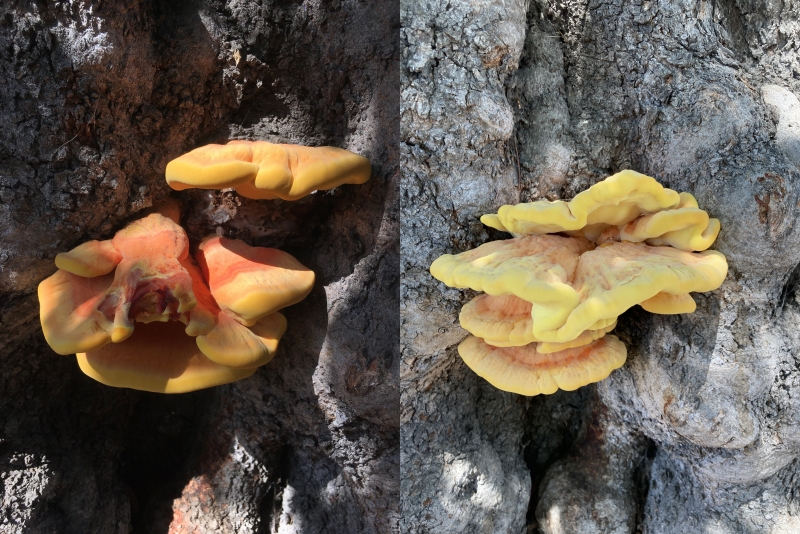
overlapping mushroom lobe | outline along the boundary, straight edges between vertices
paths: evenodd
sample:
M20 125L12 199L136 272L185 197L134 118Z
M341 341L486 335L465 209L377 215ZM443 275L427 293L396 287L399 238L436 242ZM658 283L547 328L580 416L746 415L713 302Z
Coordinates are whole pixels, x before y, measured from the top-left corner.
M206 239L199 254L205 270L213 276L224 306L220 306L201 268L188 253L189 244L185 232L169 217L153 214L127 226L108 241L79 246L62 256L59 270L39 285L40 315L45 338L54 350L61 354L77 353L81 369L88 375L106 384L150 391L181 392L230 382L250 375L255 368L270 361L287 326L286 320L277 310L301 300L311 289L315 275L287 253L250 246L235 240ZM92 275L106 270L110 261L116 262L113 272Z
M563 325L555 329L547 330L533 325L534 333L541 341L564 342L571 340L600 320L614 319L631 307L654 297L661 292L680 294L709 291L718 288L727 274L727 262L721 253L714 251L691 253L668 247L659 247L630 243L608 243L582 255L577 267L573 284L580 297L580 303L572 309Z
M577 195L570 202L558 201L552 202L544 200L522 204L502 206L496 215L491 214L480 217L483 223L499 230L522 234L539 234L580 230L597 225L610 226L622 225L634 220L641 215L658 212L678 206L681 201L679 194L672 190L665 188L652 178L634 171L625 170L604 180Z
M141 324L124 343L106 345L90 351L77 354L77 359L81 370L88 376L104 384L117 387L125 387L145 391L168 393L181 393L223 384L245 378L255 372L255 368L237 369L218 364L206 356L199 348L192 337L186 336L180 322Z
M189 188L218 189L233 187L243 196L256 199L273 199L296 200L316 190L327 190L345 184L362 184L370 178L371 168L368 159L343 149L332 147L309 147L287 144L275 144L263 141L232 141L225 145L212 144L200 147L171 161L166 167L166 180L172 189L181 190Z
M211 290L220 308L228 312L244 324L251 325L260 319L282 308L300 301L306 297L313 287L315 277L313 272L302 265L291 255L276 249L250 246L240 241L214 236L203 241L199 247L198 260Z
M479 375L499 389L525 395L552 394L558 389L571 391L587 384L604 379L615 369L623 365L627 354L625 345L614 336L608 335L589 344L548 354L538 351L535 344L516 347L495 347L474 336L469 336L458 346L458 352L466 364Z
M637 303L650 312L663 314L690 313L697 307L690 293L714 290L720 286L727 273L727 263L722 253L707 250L720 232L719 221L708 217L691 194L665 188L652 178L632 171L623 171L582 192L569 202L545 200L500 208L497 213L480 218L486 225L515 234L516 238L492 242L458 255L444 255L431 264L431 275L450 286L485 291L464 306L459 317L461 325L472 334L459 348L460 355L476 372L501 389L531 395L578 387L601 379L625 361L625 347L614 337L605 335L615 327L618 316Z
M532 304L532 318L543 329L551 329L562 325L569 312L579 301L579 295L569 283L577 267L579 255L595 246L589 240L551 235L537 235L487 243L475 249L456 255L444 255L433 262L430 269L433 276L449 286L483 291L490 295L512 294Z

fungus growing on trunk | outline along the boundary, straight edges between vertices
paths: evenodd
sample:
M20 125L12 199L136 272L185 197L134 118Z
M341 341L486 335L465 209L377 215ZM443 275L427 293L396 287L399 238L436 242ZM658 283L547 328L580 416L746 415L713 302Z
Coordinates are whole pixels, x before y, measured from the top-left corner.
M464 306L459 317L461 325L472 334L459 348L459 353L471 368L500 388L525 394L552 393L558 387L570 389L599 380L625 361L625 349L618 340L600 343L614 327L619 315L636 304L656 314L691 313L697 306L689 293L718 289L727 274L727 262L721 253L707 250L719 233L719 223L699 209L694 196L664 188L653 179L632 171L623 171L577 195L572 201L541 201L500 208L497 214L482 216L484 224L518 235L511 239L491 242L457 255L443 255L431 264L431 275L449 286L486 292ZM596 358L591 352L602 347ZM542 364L550 371L542 375Z
M625 345L613 335L608 335L589 344L552 353L541 353L534 344L517 347L495 347L474 336L468 336L458 347L459 354L470 368L497 388L524 395L552 394L558 389L570 391L590 383L604 379L615 369L624 364L627 353Z
M200 245L196 256L218 306L244 324L251 325L261 318L287 306L300 302L310 291L314 282L314 273L302 265L292 256L280 250L260 247L252 247L240 241L214 236L206 238Z
M275 144L263 141L237 141L224 145L210 144L195 149L169 162L166 168L166 181L173 189L180 190L191 188L213 189L234 188L242 196L254 199L275 199L294 200L303 197L316 190L328 190L344 184L362 184L370 178L371 168L367 158L337 147L309 147L287 144Z
M248 376L271 359L287 326L285 318L277 310L302 300L313 287L314 274L285 252L249 246L235 240L207 239L206 251L213 243L226 249L224 254L215 254L210 271L220 278L237 281L241 270L247 283L236 286L248 292L247 306L240 306L223 283L209 286L209 281L189 254L189 242L184 230L170 218L159 214L153 214L128 225L108 241L89 242L57 257L58 272L39 284L40 315L44 336L54 351L64 355L76 353L82 372L104 384L165 393L184 392L226 383ZM219 306L214 293L218 285L224 306ZM208 273L207 254L200 256Z

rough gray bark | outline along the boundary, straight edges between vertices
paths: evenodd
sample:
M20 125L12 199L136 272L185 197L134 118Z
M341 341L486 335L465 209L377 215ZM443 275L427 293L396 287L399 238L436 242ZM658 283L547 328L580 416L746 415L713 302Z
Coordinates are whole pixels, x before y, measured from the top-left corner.
M0 532L228 532L245 533L388 532L397 530L399 482L398 295L398 231L396 181L398 166L397 7L391 2L253 2L212 0L103 2L98 1L4 2L0 20L0 404ZM183 224L194 246L208 233L220 233L260 246L275 246L291 253L317 273L317 286L305 301L286 310L290 327L274 360L245 381L187 395L165 396L105 387L81 374L73 357L57 357L44 342L38 323L37 283L54 271L53 256L89 239L105 239L165 196L177 198L184 206ZM247 200L229 192L202 191L170 192L162 176L166 162L193 147L236 138L341 146L371 158L374 178L362 187L346 186L294 202Z
M797 300L800 256L800 152L798 146L800 6L795 3L588 0L562 2L500 0L471 3L402 3L401 132L404 174L401 189L401 415L403 523L409 532L624 532L670 533L676 530L726 532L793 532L800 528L797 487L800 444L797 413L800 304ZM453 348L467 334L457 326L457 310L473 295L444 287L431 278L426 268L438 255L462 251L506 234L488 232L477 219L505 203L569 197L625 167L648 173L670 188L691 192L723 228L715 247L727 256L731 270L721 289L698 298L698 312L683 316L654 316L635 309L621 316L617 332L628 347L628 363L606 380L583 391L529 399L497 391L466 369Z

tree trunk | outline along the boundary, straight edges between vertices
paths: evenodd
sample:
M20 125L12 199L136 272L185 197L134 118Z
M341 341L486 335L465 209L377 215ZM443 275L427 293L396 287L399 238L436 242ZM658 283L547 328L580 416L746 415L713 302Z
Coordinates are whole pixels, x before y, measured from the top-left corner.
M396 531L399 511L398 263L399 235L396 188L398 168L397 6L392 2L285 2L96 0L75 2L4 2L0 27L0 347L0 532L180 532L291 533ZM317 284L307 299L285 311L290 327L274 360L247 380L174 397L106 387L81 374L73 357L56 356L44 342L38 320L37 283L54 272L53 256L90 239L105 239L170 195L183 204L183 224L194 247L204 236L215 233L288 251L316 272ZM371 158L373 173L369 183L315 194L295 202L249 200L230 192L191 190L173 193L164 182L165 163L196 146L231 139L251 139L343 147Z
M800 447L799 371L800 189L800 64L798 60L800 8L790 3L657 0L653 2L488 0L484 2L404 2L401 7L403 58L401 69L401 155L404 172L401 188L401 377L402 523L408 532L577 532L793 532L800 529L797 491ZM714 247L726 255L731 269L721 289L699 296L695 314L659 317L634 308L620 317L616 333L628 346L628 363L596 386L531 398L498 391L465 367L454 348L466 333L458 326L457 313L474 294L445 287L430 276L428 266L439 254L459 252L507 235L485 229L477 219L501 205L541 199L566 199L626 167L646 173L672 189L691 192L723 229Z

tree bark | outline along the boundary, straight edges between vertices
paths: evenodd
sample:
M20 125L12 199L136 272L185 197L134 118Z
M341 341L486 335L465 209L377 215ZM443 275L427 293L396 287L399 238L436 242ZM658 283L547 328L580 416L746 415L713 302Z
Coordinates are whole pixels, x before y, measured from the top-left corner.
M399 507L398 265L399 223L397 215L398 61L396 4L382 0L370 3L192 0L95 2L4 2L0 31L0 349L0 532L226 532L245 533L388 532L397 530ZM55 355L44 342L38 320L37 283L54 272L53 256L90 239L105 239L170 195L183 205L183 223L193 246L210 233L287 250L316 272L317 284L307 299L285 311L290 327L274 360L248 380L183 395L159 395L103 386L80 373L74 358ZM249 200L227 191L170 191L164 180L165 163L194 147L233 139L261 139L276 142L340 146L369 157L374 169L369 183L315 194L295 202Z
M791 532L800 528L796 491L800 448L797 402L800 306L797 289L800 258L800 136L798 6L739 0L718 2L661 0L639 3L617 1L490 1L402 3L401 150L404 171L401 188L401 327L402 523L408 532L700 532ZM566 199L626 167L651 175L671 189L691 192L723 229L714 247L726 255L731 269L721 289L699 296L695 314L659 317L634 308L620 317L616 333L628 346L628 362L608 379L575 392L529 398L498 391L467 369L453 348L467 334L458 326L457 312L474 294L448 288L432 279L426 268L442 253L456 253L508 235L485 229L477 219L501 205L541 199Z

